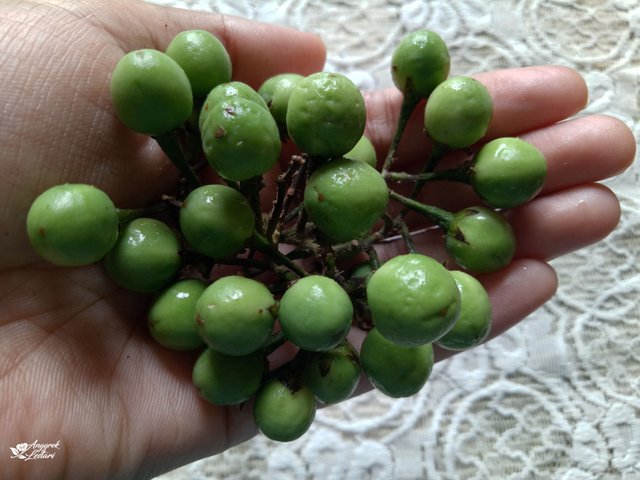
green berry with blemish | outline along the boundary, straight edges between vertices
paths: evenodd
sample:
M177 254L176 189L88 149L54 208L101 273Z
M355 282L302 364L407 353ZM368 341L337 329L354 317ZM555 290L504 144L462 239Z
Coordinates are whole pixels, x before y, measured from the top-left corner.
M64 184L51 187L39 195L33 202L27 214L26 225L29 241L36 252L47 261L62 266L78 266L92 264L103 258L113 247L117 241L119 219L117 210L110 198L101 190L93 186L84 184Z
M426 131L432 139L441 144L456 148L463 148L468 147L480 140L486 133L493 114L493 101L486 87L478 81L470 77L462 76L457 76L448 79L439 84L430 95L424 111L424 123Z
M151 336L160 344L167 348L174 350L192 350L203 347L204 343L197 331L194 319L196 303L206 286L200 279L184 279L178 281L161 292L153 301L148 312L148 326Z
M450 57L448 49L444 41L437 33L424 29L411 32L399 42L392 55L391 62L391 73L394 84L402 91L404 95L413 98L427 98L436 87L447 78L450 70Z
M113 281L126 289L141 293L149 293L161 290L169 284L177 276L181 266L180 243L176 234L168 225L157 219L143 217L135 219L123 226L116 244L104 258L104 263L107 272Z
M335 347L327 351L311 353L305 362L303 374L304 382L312 391L318 400L325 404L334 404L348 399L354 392L359 382L361 370L358 351L346 340Z
M496 139L486 144L475 154L470 172L470 181L475 191L486 203L495 208L513 208L521 205L533 199L542 189L547 173L547 164L544 156L535 146L519 138L507 137Z
M270 439L282 442L289 442L299 438L308 431L315 417L316 409L316 401L313 392L304 384L291 385L281 379L275 378L263 385L256 395L253 410L253 416L257 427L264 435Z
M362 136L355 146L350 151L343 155L345 159L346 158L354 160L358 160L363 161L368 164L374 168L376 168L377 164L377 158L375 149L372 143L366 136Z
M334 242L344 242L361 238L366 235L382 217L386 209L389 197L387 185L381 173L363 161L343 158L328 162L319 167L309 178L304 191L304 206L310 218L321 232Z
M201 131L205 128L205 124L213 107L225 102L228 102L236 98L242 98L254 102L268 111L268 106L260 95L252 87L245 83L238 81L230 81L218 85L209 92L201 108L199 116L199 127Z
M421 390L430 376L434 362L433 349L431 343L418 346L410 346L400 345L389 340L375 328L368 332L361 347L360 359L363 370L374 387L386 395L395 398L412 396Z
M274 310L276 303L272 294L264 284L255 280L235 275L231 275L218 279L208 286L201 295L196 305L195 319L198 332L208 346L215 350L228 355L245 355L257 351L271 335L275 319Z
M313 157L334 158L340 157L353 148L364 133L366 114L364 99L362 94L353 82L343 75L329 72L319 72L310 75L299 81L291 91L288 102L286 120L288 133L300 150Z
M282 134L287 134L286 118L290 96L293 89L304 76L292 73L283 73L271 77L265 81L259 89L258 92L266 103Z
M179 216L180 227L183 234L190 246L201 254L218 259L227 258L239 252L254 233L255 223L255 216L246 198L236 190L225 185L217 184L209 184L194 189L182 203Z
M207 347L199 356L194 366L192 374L192 381L202 397L213 404L222 406L229 405L239 405L250 399L260 388L266 368L266 362L263 354L259 351L239 356L226 355Z
M128 53L119 60L112 73L110 88L112 103L118 118L131 130L148 135L160 135L170 132L184 123L191 114L193 106L193 96L189 79L178 63L165 53L151 49L140 49Z
M460 295L455 282L449 271L441 264L432 258L418 253L411 253L394 257L379 267L369 279L366 289L367 302L375 325L380 334L391 341L406 346L417 346L432 342L443 336L452 327L458 316L460 309Z
M476 206L466 208L454 214L448 226L445 237L445 246L448 253L456 263L464 269L476 273L484 273L496 271L508 265L512 259L515 252L516 244L514 233L509 223L500 213L486 207Z
M266 108L253 101L237 97L211 106L201 132L203 149L209 163L222 178L232 181L242 181L264 174L273 168L278 161L281 149L280 133L274 119Z
M344 340L350 328L353 315L353 308L350 297L340 285L334 279L321 275L311 275L298 280L286 290L279 303L278 316L282 330L287 339L302 349L309 351L319 351L331 349Z
M456 270L451 272L459 290L461 299L461 308L460 313L453 327L435 343L444 348L457 351L467 349L477 346L486 339L491 329L492 307L488 293L480 282L474 277L463 271Z

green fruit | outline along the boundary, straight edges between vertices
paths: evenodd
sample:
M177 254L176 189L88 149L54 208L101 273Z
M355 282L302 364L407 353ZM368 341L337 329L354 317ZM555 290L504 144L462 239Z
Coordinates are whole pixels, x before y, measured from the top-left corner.
M484 145L475 155L470 178L472 186L478 195L493 208L512 208L526 203L538 194L542 188L547 174L547 167L545 158L539 150L529 143L517 138L499 138Z
M255 280L233 275L220 278L207 287L200 297L196 305L196 323L198 332L208 346L215 350L228 355L246 355L259 349L271 334L274 322L272 310L276 303L272 295L265 285Z
M195 29L184 31L175 36L166 49L165 53L172 58L182 67L190 82L193 95L199 97L207 95L215 86L231 80L232 72L232 64L228 53L223 44L210 32Z
M304 382L311 390L319 401L325 404L331 404L340 402L350 397L358 385L361 370L358 353L349 342L345 341L332 349L324 352L316 352L311 354L305 363L303 374Z
M459 290L461 299L461 308L460 313L452 329L437 341L438 346L451 350L462 350L471 348L480 344L488 336L491 326L492 306L487 292L479 281L465 272L459 271L451 271Z
M309 429L315 417L316 408L315 397L309 388L304 385L292 387L278 379L273 379L264 385L258 392L255 399L253 414L254 420L259 430L270 439L282 442L292 441L300 437Z
M427 98L436 87L447 78L450 68L450 58L447 46L440 36L434 32L422 29L411 33L401 40L392 55L391 64L392 81L406 96L423 98Z
M152 135L159 135L169 132L184 123L190 115L193 107L193 100L190 82L184 71L177 62L163 52L150 49L142 49L127 53L120 60L113 71L111 81L111 98L118 118L129 128L140 133Z
M180 211L180 229L192 248L201 253L213 258L225 258L235 254L242 249L246 242L254 233L255 220L253 211L245 197L233 188L218 184L212 184L199 187L192 191L183 202Z
M408 346L417 346L432 342L443 336L453 325L460 311L460 296L455 282L449 271L433 258L414 253L396 256L385 263L373 273L367 285L367 300L372 316L374 324L381 335L398 344Z
M112 201L104 192L93 186L82 184L65 184L52 187L39 195L32 204L27 215L26 225L28 237L32 246L41 257L52 263L63 266L77 266L90 264L100 260L111 250L118 237L118 212Z
M238 356L227 355L208 348L201 353L194 366L192 376L193 382L203 398L216 405L238 405L248 400L259 390L266 367L265 359L262 353L258 351L246 355Z
M374 387L388 396L396 398L414 395L424 386L429 377L433 367L434 360L432 344L417 346L402 346L388 340L374 327L366 336L361 348L360 357L362 368Z
M289 135L301 150L311 156L330 158L340 157L354 147L363 134L366 120L366 113L364 99L361 93L353 82L343 75L335 73L319 72L300 80L290 93L286 118L286 122Z
M196 302L205 288L205 284L201 281L196 279L185 279L177 282L167 288L156 297L152 303L148 313L148 326L150 333L155 340L165 347L175 350L192 350L202 347L204 343L197 331L194 319Z
M265 173L275 166L279 158L281 147L280 135L274 119L267 110L255 102L239 97L238 97L211 106L201 134L204 152L210 164L220 176L227 180L236 181L246 180Z
M478 81L470 77L458 76L446 80L437 86L430 95L424 113L424 121L425 129L432 139L439 143L456 148L462 148L470 146L479 140L486 134L493 112L493 101L487 89Z
M377 159L376 152L370 140L363 135L354 148L345 154L344 153L344 158L363 161L368 164L374 168L376 168L377 164Z
M318 351L331 349L344 340L350 328L353 315L353 307L349 296L339 284L331 278L319 275L313 275L299 279L285 292L279 303L279 319L282 330L286 338L302 349L310 351Z
M230 81L218 85L209 92L199 114L199 127L201 131L205 128L205 123L209 117L210 110L219 104L226 103L237 98L242 98L253 102L268 111L269 109L262 97L251 87L243 82L235 81Z
M304 190L304 205L309 217L322 233L334 242L345 242L365 236L382 216L386 209L389 197L387 186L382 174L366 163L358 160L338 159L322 164L310 177Z
M260 88L258 92L265 101L281 132L281 133L287 133L286 117L290 95L293 89L303 77L302 75L290 73L286 73L276 75L266 80Z
M150 218L137 218L122 227L119 237L113 249L104 257L104 264L109 275L115 283L131 291L142 293L149 293L162 289L175 278L179 271L181 265L180 246L177 236L167 225L158 220Z
M495 271L508 265L514 254L516 245L513 230L503 216L493 210L483 207L470 207L462 210L454 215L447 230L445 238L445 246L448 253L458 265L471 272L482 273Z

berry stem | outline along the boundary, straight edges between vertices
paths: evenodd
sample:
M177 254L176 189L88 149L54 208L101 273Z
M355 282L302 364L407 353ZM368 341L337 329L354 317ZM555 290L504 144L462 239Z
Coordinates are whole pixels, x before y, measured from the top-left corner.
M268 241L266 237L256 231L253 237L253 248L264 253L275 263L286 267L300 277L304 277L310 274L281 252L272 244Z
M403 96L400 113L394 136L391 143L382 168L383 176L387 173L391 167L395 159L397 149L409 120L419 101L420 97L412 93L412 89L408 80L406 91Z
M185 157L178 138L176 132L173 131L168 133L155 136L152 137L159 145L164 152L181 174L192 190L193 189L198 188L202 184L189 165Z
M291 162L287 170L276 179L277 187L276 197L269 218L265 234L265 236L274 243L278 243L279 231L286 219L286 215L289 209L291 202L298 191L298 185L303 174L303 170L306 164L305 158L301 156L295 155L291 157Z
M453 214L449 212L434 206L424 204L408 197L399 194L391 190L389 192L390 197L410 209L426 216L444 230L448 230L453 218Z
M436 181L441 180L468 183L469 177L469 169L467 164L463 164L461 167L453 169L426 172L419 174L412 174L404 172L387 172L384 179L397 182L416 182L414 188L416 192L414 195L413 191L409 198L416 198L420 186L429 181Z
M143 217L150 217L167 209L168 203L162 202L145 207L136 209L117 209L118 216L120 225L124 225L130 222L135 219Z
M468 181L468 171L467 167L463 165L458 169L436 172L434 171L437 165L443 157L448 152L448 147L440 143L435 142L423 170L423 175L443 175L449 178L432 178L418 179L411 190L410 198L415 199L417 197L425 183L430 180L439 180Z

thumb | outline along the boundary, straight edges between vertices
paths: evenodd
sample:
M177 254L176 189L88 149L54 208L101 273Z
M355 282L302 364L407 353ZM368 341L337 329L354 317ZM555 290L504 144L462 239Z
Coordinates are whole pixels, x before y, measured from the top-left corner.
M153 48L164 51L175 35L182 31L192 29L202 29L211 32L222 42L230 55L233 66L233 78L257 88L269 77L279 73L291 72L306 75L319 71L323 68L326 55L325 45L317 35L275 25L214 13L201 12L135 1L117 1L123 8L117 8L121 22L111 33L116 36L126 51L142 48Z

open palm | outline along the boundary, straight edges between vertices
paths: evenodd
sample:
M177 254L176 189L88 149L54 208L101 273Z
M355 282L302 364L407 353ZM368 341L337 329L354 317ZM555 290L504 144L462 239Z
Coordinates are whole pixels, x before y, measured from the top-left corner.
M99 266L59 269L38 259L28 244L24 223L30 202L47 187L64 182L92 183L105 190L119 207L140 207L176 183L177 172L152 140L129 131L117 121L110 104L109 73L125 51L146 47L163 49L178 31L193 28L209 29L225 42L234 63L234 78L256 86L274 73L293 71L306 74L323 69L324 49L317 37L241 20L168 9L132 1L7 1L0 3L3 120L0 126L0 176L6 185L0 192L0 376L0 407L3 447L32 442L61 443L54 459L43 462L11 462L3 473L8 478L74 477L87 478L149 476L223 450L255 433L249 410L217 408L201 400L190 382L194 355L172 352L155 344L145 328L146 299L115 287ZM517 258L509 269L483 277L495 307L494 334L504 331L546 301L555 292L556 278L546 260L601 239L618 223L619 203L610 191L592 183L624 170L633 158L634 140L624 125L610 117L585 117L556 124L580 110L586 102L585 84L575 72L564 68L546 67L486 73L478 76L490 89L497 107L489 136L522 135L537 145L549 160L549 178L540 199L509 213L519 241ZM381 153L388 147L401 101L397 91L367 93L368 119L367 133ZM428 190L424 197L452 209L474 201L467 188L449 185ZM417 122L412 123L399 153L407 162L422 160L428 146ZM401 242L381 246L382 257L399 253ZM419 248L426 250L431 234L415 237ZM455 205L447 199L455 187ZM413 227L420 228L420 220L415 216Z

